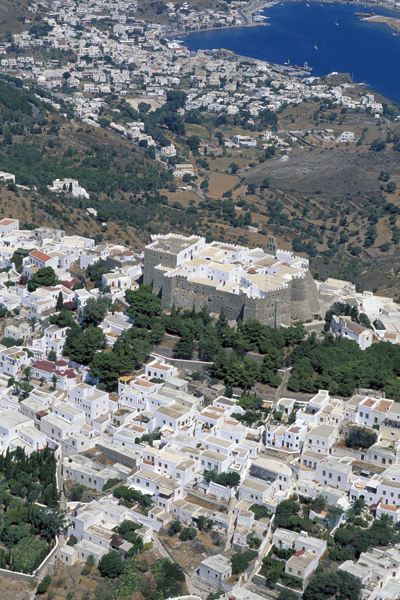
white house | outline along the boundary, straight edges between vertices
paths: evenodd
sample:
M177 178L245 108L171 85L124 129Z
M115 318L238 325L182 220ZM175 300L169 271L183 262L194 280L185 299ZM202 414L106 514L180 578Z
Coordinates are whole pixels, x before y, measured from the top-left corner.
M236 135L232 137L232 141L238 146L249 147L256 147L257 145L257 141L253 138L252 138L248 136Z
M372 344L373 338L373 331L352 321L350 316L337 316L333 315L331 322L331 330L334 335L344 337L356 341L362 350L364 350Z
M201 561L199 568L199 577L207 582L217 589L221 589L222 583L229 579L232 574L232 567L229 559L220 553L219 555L211 556Z
M17 219L5 218L1 220L0 221L0 236L3 237L8 235L14 232L19 230L19 220ZM14 176L0 172L0 179L3 179L2 175L10 175L10 178L13 177L15 183L15 176Z
M170 144L172 145L166 146L161 148L160 153L161 156L164 157L171 157L176 156L177 153L174 144Z
M55 179L52 186L48 186L50 191L58 193L63 191L67 193L71 193L73 196L78 197L82 196L89 199L89 195L85 189L80 186L77 180L71 179L62 179L64 180Z
M306 447L313 452L318 453L325 454L329 454L329 451L335 441L338 431L337 427L323 424L316 427L310 430L307 435L306 440Z
M164 360L157 358L146 365L145 366L145 375L149 377L149 378L166 379L173 376L176 377L178 373L178 369L172 365L168 365Z

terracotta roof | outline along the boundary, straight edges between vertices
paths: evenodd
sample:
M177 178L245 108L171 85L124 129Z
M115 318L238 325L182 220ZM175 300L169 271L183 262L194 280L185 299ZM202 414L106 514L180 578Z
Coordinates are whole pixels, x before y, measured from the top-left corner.
M385 510L393 512L397 512L398 510L398 508L396 506L385 504L380 503L379 508L381 508L381 510Z
M373 409L379 412L387 412L393 403L393 401L391 400L381 400L377 406Z
M56 369L54 372L57 375L61 378L67 377L65 378L69 379L73 379L76 378L76 374L73 370L69 369L63 372L60 371Z
M135 382L136 385L139 385L145 387L153 387L154 384L143 380L143 379L138 378Z
M361 403L361 405L367 407L371 407L375 405L376 400L372 400L371 398L367 398L366 400Z
M73 289L71 288L76 284L81 282L78 279L74 278L73 279L69 281L65 281L61 284L65 287L69 289Z
M16 220L15 219L11 219L5 218L0 221L0 226L7 226L11 224L16 222Z
M304 550L299 550L301 551L297 551L294 555L295 558L296 556L296 558L301 556L305 554L306 551Z
M32 365L32 369L36 369L50 373L52 373L55 369L55 364L49 361L45 360L38 360Z
M70 366L67 364L69 363L64 360L60 360L55 363L57 367L59 367Z
M51 260L51 257L50 257L46 254L42 252L37 250L33 250L29 255L35 258L44 262Z

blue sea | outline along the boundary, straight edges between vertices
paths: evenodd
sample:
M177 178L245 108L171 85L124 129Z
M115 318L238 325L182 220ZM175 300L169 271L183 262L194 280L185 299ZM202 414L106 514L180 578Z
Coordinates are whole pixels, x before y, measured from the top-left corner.
M373 90L394 101L400 103L400 36L393 35L393 30L384 24L361 21L354 13L360 11L369 12L373 9L376 14L400 18L400 12L378 7L365 6L361 4L331 4L312 1L308 4L299 1L279 3L261 13L269 17L270 27L237 28L194 33L185 36L185 44L192 50L225 48L238 54L271 62L282 64L290 60L290 64L302 66L306 60L313 69L313 75L322 76L334 71L350 73L356 83L365 82Z

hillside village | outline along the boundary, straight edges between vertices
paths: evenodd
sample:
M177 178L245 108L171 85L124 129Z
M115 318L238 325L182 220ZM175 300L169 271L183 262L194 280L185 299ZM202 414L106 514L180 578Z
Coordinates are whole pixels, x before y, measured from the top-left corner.
M154 265L145 258L158 244L162 245L161 267L168 270L162 257L196 246L208 257L210 268L222 271L240 255L245 262L245 248L205 246L203 241L174 236L155 238L140 257L127 248L111 244L95 245L94 240L43 227L22 231L14 218L0 221L2 339L0 343L0 445L3 455L17 451L29 456L48 447L54 451L60 467L59 485L68 519L67 531L58 539L56 554L59 566L91 561L98 563L112 550L128 558L145 547L168 548L167 537L179 535L183 545L200 534L210 536L211 545L185 568L192 589L201 599L214 592L257 597L273 580L280 589L304 590L328 553L342 571L354 576L363 586L363 598L397 598L400 582L398 546L381 549L382 543L368 542L360 554L343 553L339 533L345 530L350 518L361 527L400 522L400 415L399 404L377 392L360 389L349 398L337 397L322 389L314 396L283 394L283 386L265 396L232 394L227 398L223 384L197 385L194 371L208 367L200 361L169 360L157 352L149 354L140 367L118 378L117 392L109 392L99 380L94 379L88 366L67 357L65 343L75 325L60 322L70 311L73 321L83 323L93 301L109 301L95 328L91 325L86 331L101 328L110 352L128 332L137 329L125 299L139 293L141 282L152 276ZM330 280L316 283L316 291L327 305L355 306L376 323L368 330L371 336L397 345L398 310L391 299L356 293L350 283ZM275 273L288 262L279 261L279 250L270 243L264 253ZM88 274L92 265L104 266L99 288L90 287ZM125 522L133 522L136 536L125 534L114 535ZM310 325L322 335L323 319L318 315ZM351 328L336 334L351 337ZM260 411L255 421L249 418L253 410ZM275 565L279 573L273 578L270 569ZM199 258L191 257L193 264L200 266Z
M264 248L193 234L151 232L143 250L105 237L19 221L11 216L0 219L0 580L26 581L39 594L49 592L45 599L90 600L78 585L101 579L96 597L144 600L261 600L267 598L319 600L324 596L345 600L397 600L400 596L400 399L400 305L394 298L362 290L348 280L312 276L308 259L279 248L274 235L266 235ZM47 110L145 150L146 158L158 160L158 169L190 190L195 177L203 180L196 192L200 200L209 183L202 169L208 153L226 157L228 151L263 150L260 162L277 154L284 163L296 148L358 145L367 133L359 127L335 129L329 120L310 132L296 127L277 130L277 114L286 107L321 101L341 114L352 110L380 124L389 109L374 94L347 80L317 80L308 66L277 65L234 55L227 50L189 52L183 36L191 31L236 26L266 26L257 10L239 2L198 10L189 3L150 3L160 20L150 22L139 2L101 0L74 2L55 0L49 5L30 3L26 31L11 34L0 46L1 77L11 85L32 91L43 104L32 106L33 118ZM86 181L53 174L44 187L57 198L72 200L106 232L107 218ZM196 126L199 113L230 119L230 134L199 139L182 151L180 121ZM39 189L22 185L15 173L0 172L0 182L15 193ZM150 114L173 105L170 127L156 128ZM359 361L357 377L327 347ZM311 367L309 355L320 350L325 369ZM17 555L30 554L29 543L39 547L35 561L25 562ZM71 572L75 593L54 576ZM258 233L250 212L244 224L249 232ZM382 348L382 364L372 363L375 348ZM360 355L373 357L362 374ZM240 167L233 162L225 173L236 174ZM223 194L236 212L231 190ZM388 182L392 175L382 172L380 181Z
M334 86L314 81L310 69L276 65L260 60L245 61L230 52L221 50L190 52L182 40L176 40L170 25L150 24L136 18L137 8L136 3L66 3L52 2L53 11L43 18L45 33L35 26L28 32L14 34L12 44L4 44L0 51L4 56L0 62L3 72L12 74L58 94L73 108L75 116L85 124L97 127L103 124L108 105L103 96L113 94L122 98L128 94L136 94L139 102L148 100L157 102L159 107L165 102L168 90L178 88L184 81L187 92L186 104L181 113L198 109L234 116L244 109L255 119L265 110L275 112L281 108L313 99L324 99L343 109L362 109L378 116L383 112L382 103L375 101L374 94L365 91L361 96L352 83L344 83ZM111 128L134 142L157 147L162 156L174 156L177 150L163 150L152 137L145 133L142 121L118 122L118 109L112 109L113 117ZM224 141L225 146L250 147L265 142L290 151L292 143L307 132L295 131L272 139L270 132L263 132L259 140L253 136ZM200 26L197 20L221 22L221 14L210 9L204 16L194 11L187 2L177 10L177 32L195 29ZM55 50L75 56L74 60L60 66L58 60L47 60L37 57L38 49L49 52ZM337 143L356 142L358 138L353 131L345 131L332 138L333 129L319 132L329 142L336 139ZM240 24L235 9L230 8L224 18ZM117 23L109 29L96 25L103 20ZM53 106L61 108L55 96ZM173 12L173 2L167 8Z

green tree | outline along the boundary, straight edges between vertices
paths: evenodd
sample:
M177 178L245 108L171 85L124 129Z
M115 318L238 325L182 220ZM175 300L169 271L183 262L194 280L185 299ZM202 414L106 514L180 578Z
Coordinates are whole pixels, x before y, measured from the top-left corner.
M366 509L367 505L364 499L360 497L354 500L350 503L350 510L356 515L361 515L365 509Z
M202 515L198 518L198 520L197 525L199 530L202 531L210 531L213 525L213 521Z
M46 593L51 583L52 578L51 577L50 575L46 575L39 584L36 590L37 594L42 594Z
M147 358L151 351L151 346L148 340L139 338L129 339L129 330L126 334L122 334L115 344L112 352L98 352L93 358L90 368L90 376L96 379L100 379L106 386L110 390L116 389L118 378L123 375L130 373L133 369L137 369Z
M376 152L380 152L385 150L387 145L386 141L385 141L380 138L378 138L374 140L373 141L370 145L370 149Z
M98 350L106 346L106 338L102 329L98 327L90 326L83 331L78 328L71 330L67 336L66 343L64 347L63 353L67 355L70 359L81 364L87 365L91 363Z
M142 582L142 578L138 570L137 562L135 558L129 558L125 563L121 574L118 579L118 582L115 589L115 597L118 598L122 597L124 598L139 591Z
M185 327L181 333L180 339L175 343L174 348L174 353L177 357L187 359L191 359L193 355L196 346L194 340L194 336L188 327Z
M102 576L108 578L113 579L119 576L123 571L124 567L123 560L120 554L113 549L101 558L99 562L98 567Z
M193 153L198 153L198 150L201 143L201 138L195 135L192 135L186 139L186 143L189 147L190 149Z
M153 319L161 314L161 302L159 298L153 294L152 289L150 285L141 285L138 290L133 291L131 290L127 290L126 295L126 299L130 306L129 307L128 312L129 316L133 318L137 327L147 327L151 325Z
M56 362L57 360L57 355L55 351L56 350L50 350L47 356L48 360L52 362Z
M346 436L345 441L345 446L356 449L365 448L367 449L375 443L377 439L377 433L369 431L365 428L361 427L355 427L350 430Z
M310 582L304 591L303 596L303 600L326 600L326 598L337 600L358 600L361 590L361 581L353 575L339 570L335 572L332 571L328 572L324 571L315 575Z
M182 529L179 534L179 538L183 541L188 541L192 540L196 537L197 533L196 529L192 527L188 527Z
M54 286L57 282L57 278L53 268L51 267L43 267L36 272L28 282L28 292L34 292L38 288L43 286L47 287L50 286Z
M183 595L183 585L185 582L185 577L184 572L181 566L167 558L162 558L153 562L150 569L155 579L157 586L157 590L162 598L169 598Z
M233 574L238 574L244 572L248 567L251 561L255 559L258 555L258 552L254 550L248 550L242 553L234 553L231 559L232 571Z
M74 315L72 311L65 308L62 308L58 313L54 314L50 317L50 323L55 324L61 327L71 327L74 323Z
M63 308L64 302L63 295L61 291L60 290L58 297L56 306L56 310L59 311Z
M31 366L27 366L23 369L23 373L28 382L31 377L32 375L32 368Z
M101 322L108 313L109 309L111 305L111 299L105 296L97 298L90 298L87 300L83 315L86 322L91 323L97 325Z
M99 261L99 262L89 265L86 271L91 280L95 285L95 287L101 289L102 287L102 276L110 270L106 267Z
M174 534L175 534L179 533L182 529L182 524L180 520L175 520L169 524L169 530Z
M59 381L59 376L55 373L54 373L51 378L52 386L53 384L53 389L55 390Z
M26 537L22 539L12 548L10 553L13 570L25 573L32 573L40 564L48 553L48 544L42 539L37 539L30 537Z

